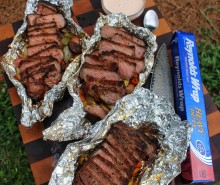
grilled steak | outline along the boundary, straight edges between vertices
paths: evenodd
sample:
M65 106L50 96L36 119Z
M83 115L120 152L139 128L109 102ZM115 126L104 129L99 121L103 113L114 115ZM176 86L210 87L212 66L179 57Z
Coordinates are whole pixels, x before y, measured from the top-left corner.
M82 91L83 89L84 94L87 94L95 98L95 100L99 100L100 99L107 104L113 104L119 99L125 95L125 89L124 84L119 84L118 82L117 86L115 82L105 80L106 83L99 83L97 82L96 84L92 83L83 83L81 89L82 87ZM112 85L113 84L115 85Z
M139 38L138 38L135 36L126 31L125 29L112 27L108 25L106 25L102 27L101 31L101 35L103 38L110 39L116 34L120 34L134 42L143 47L145 46L145 45L144 41Z
M28 25L32 26L36 24L36 18L41 17L41 15L34 14L31 14L27 15L27 21Z
M50 57L50 56L57 59L58 61L62 61L63 59L63 53L59 46L55 45L53 45L49 47L43 50L42 50L36 54L31 57L35 57L34 58L45 56Z
M55 22L58 28L63 28L66 24L66 22L62 14L50 14L52 15L48 15L37 17L35 20L35 24L39 24L48 23Z
M30 46L40 44L55 42L59 45L61 45L60 36L57 34L42 34L44 35L39 35L31 36L28 38L28 42Z
M114 62L118 64L118 69L119 67L118 71L121 77L124 79L128 80L132 78L135 72L136 64L130 62L124 58L115 57L110 53L112 52L107 52L103 53L103 54L99 56L100 60L104 61L103 62L103 63L108 62Z
M39 52L41 52L41 51L46 49L54 45L58 45L57 44L56 42L52 42L50 43L38 44L36 45L28 46L27 49L28 56L31 57Z
M106 80L117 81L121 81L121 79L120 75L115 72L106 70L104 69L100 66L88 65L84 65L81 69L80 74L80 78L86 81L90 80L89 79L88 77L92 77L100 80Z
M52 34L59 33L59 32L56 26L50 26L52 27L42 28L37 28L27 33L28 36L31 36L45 34Z
M104 70L105 69L112 69L113 71L118 72L122 79L131 79L134 74L135 70L135 64L128 62L125 60L123 60L115 58L110 54L108 56L107 52L105 55L96 56L92 55L86 55L85 58L85 62L88 63L92 65L102 66ZM110 68L106 68L106 66L111 66Z
M142 130L137 129L137 130L130 127L126 124L121 122L118 122L111 128L106 138L96 150L96 151L91 154L89 158L79 169L75 174L74 183L76 185L84 184L89 185L99 184L101 185L110 183L116 185L123 185L128 184L132 177L132 173L136 166L138 162L143 161L147 164L153 162L155 155L157 151L157 145L151 139L146 136Z
M127 38L122 35L118 34L115 34L112 38L111 40L115 42L130 46L134 46L135 48L135 57L138 58L143 58L145 52L145 48L141 46L138 45L138 44Z
M57 8L51 4L46 2L41 2L38 4L37 11L36 13L42 15L46 15L53 14L57 13Z
M135 47L133 46L127 46L123 44L121 44L111 41L104 39L102 39L99 44L99 51L100 53L108 51L113 51L115 50L121 52L130 56L135 56Z
M27 17L28 26L26 31L27 37L27 56L24 58L20 57L15 60L14 65L20 70L17 70L16 78L20 80L26 88L28 94L32 99L39 100L43 98L44 94L61 80L63 71L64 71L66 66L63 60L64 59L63 46L61 40L64 35L64 30L61 30L66 24L65 18L62 14L58 13L58 10L56 6L48 2L40 1L38 4L36 14L29 14ZM69 46L73 53L77 53L81 52L80 39L77 35L70 42Z
M21 60L18 65L19 68L21 73L25 71L26 69L35 66L33 65L38 65L42 63L43 62L47 62L52 60L53 62L54 58L48 57L39 57L37 58L30 58Z
M129 57L129 56L123 53L115 51L112 51L111 54L112 55L116 58L120 58L125 60L125 59L129 62L134 63L136 66L136 70L135 68L136 73L140 74L140 73L144 71L145 67L144 65L144 61L142 59L138 59L133 57Z
M72 37L69 43L69 47L71 51L75 54L78 54L82 52L82 48L80 42L80 37L79 36L76 36Z
M45 28L56 26L56 23L54 22L50 22L50 23L36 24L32 26L29 25L27 29L27 32L30 32L36 29L40 29Z

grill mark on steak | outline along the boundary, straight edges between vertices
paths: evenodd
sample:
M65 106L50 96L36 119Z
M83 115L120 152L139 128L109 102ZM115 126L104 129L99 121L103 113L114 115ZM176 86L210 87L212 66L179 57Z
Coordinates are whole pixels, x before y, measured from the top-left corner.
M119 34L120 34L134 42L144 47L145 45L144 41L141 39L128 32L128 31L122 28L118 28L110 26L106 24L107 25L104 25L101 29L101 37L108 39L111 39L114 35L118 33Z
M35 23L38 24L46 23L55 22L58 28L63 28L66 24L66 22L62 14L50 14L52 15L47 15L38 17L35 19Z
M112 183L111 177L107 172L106 174L98 163L97 165L97 157L96 155L93 159L91 164L93 165L87 167L89 167L92 175L93 173L95 177L99 182L100 180L101 184L116 185L118 185L113 182Z
M87 78L87 76L98 79L99 80L106 80L117 81L121 81L121 79L119 75L119 74L116 73L111 71L105 70L101 69L103 68L99 68L96 66L91 68L83 67L81 68L80 73L80 78L86 81L86 82L91 78Z
M108 136L111 141L112 139L112 142L117 143L117 141L119 141L121 145L126 146L127 150L127 151L136 162L141 161L142 157L144 156L142 152L137 148L128 140L124 139L124 138L117 135L115 131L112 131Z
M40 70L44 70L45 66L46 67L52 64L53 65L55 66L57 70L57 72L60 72L60 67L58 67L56 66L60 66L59 65L55 59L51 59L49 60L42 60L41 62L37 63L34 65L25 69L25 70L20 73L21 74L21 78L24 79L30 77L30 76L35 74L36 73ZM42 67L43 69L41 69Z
M30 36L38 35L45 34L52 34L59 33L59 31L56 26L50 26L52 27L42 28L37 28L31 31L27 32L27 35Z
M135 71L136 67L136 64L129 62L124 58L120 57L114 57L111 53L107 52L105 52L105 53L99 56L100 60L111 62L114 62L118 64L119 72L122 78L129 80L130 79L134 76Z
M19 68L21 73L27 69L28 68L33 66L37 64L40 64L41 62L54 60L54 58L48 57L50 58L46 57L40 57L36 59L30 58L21 60L19 64L18 63L18 68Z
M113 164L109 162L99 155L97 155L93 157L92 161L98 165L96 166L99 166L106 175L107 173L109 177L110 175L111 182L112 180L115 184L119 185L122 184L127 183L126 179L120 176L120 172L117 169Z
M111 54L107 53L103 54L105 55L96 56L92 55L86 55L85 58L85 62L89 64L99 66L103 66L103 69L105 69L109 67L111 68L111 71L118 71L122 79L126 79L128 80L132 78L134 74L135 70L135 64L119 58L114 58Z
M126 127L120 124L117 124L117 127L121 129L125 130L126 133L129 133L129 135L135 138L138 138L147 146L146 151L145 151L148 156L150 157L154 156L151 154L155 154L157 149L157 148L153 146L156 146L152 140L147 136L143 133L138 131L138 129L136 132L132 129L130 127Z
M93 154L94 156L99 155L103 158L109 162L107 163L112 163L115 168L117 168L117 171L119 171L120 175L124 177L125 178L129 178L128 171L127 173L128 169L129 168L125 168L124 164L116 159L116 157L110 154L108 150L107 150L102 146L98 149L100 150L98 150Z
M112 55L116 58L116 57L118 58L125 59L129 62L134 63L136 66L135 71L137 71L135 72L139 74L144 71L145 67L144 60L132 57L129 56L121 52L117 51L112 51L108 53Z
M111 41L110 41L106 39L102 39L99 44L99 53L105 52L106 51L110 51L108 52L115 50L121 52L130 56L135 56L135 47L133 46L129 46L121 44Z
M100 99L106 103L107 104L113 104L119 99L123 96L125 95L125 90L124 86L114 86L106 84L99 84L87 83L83 83L81 87L84 93L89 95L95 98L95 100L99 100Z
M56 58L59 62L63 60L63 53L59 46L55 45L53 45L49 47L43 50L42 50L31 57L33 57L33 58L45 56L50 57Z
M122 86L124 89L125 84L124 86L124 81L114 81L103 79L100 80L92 77L88 76L88 83L97 84L97 83L103 86L109 87L107 86L113 86L117 88L117 86Z
M80 178L82 181L84 185L92 184L91 185L93 184L100 185L102 184L98 181L97 180L91 173L90 168L85 167L85 170L82 170L79 176L80 176Z
M124 152L125 153L125 157L129 152L129 154L132 153L131 148L129 151L128 149L125 145L119 142L117 142L117 141L111 133L107 136L107 139L111 145L119 146L118 148L120 152ZM135 156L131 155L130 154L129 159L131 162L136 164L138 161L138 160Z
M55 22L52 22L48 23L36 24L32 26L28 25L27 32L30 32L36 29L46 28L56 26L56 23Z
M126 167L131 168L131 167L133 163L131 159L130 161L127 157L127 155L125 151L123 151L121 152L117 147L117 146L112 145L108 140L104 140L106 141L101 145L110 153L114 156L121 161L122 161L123 165L124 164L129 166Z
M75 180L75 184L80 185L84 185L82 181L81 180L79 175L76 175Z
M28 43L30 46L33 45L48 43L55 42L59 45L61 46L62 45L60 40L60 36L57 34L41 34L43 35L38 35L30 36L28 39Z
M113 127L111 131L116 139L117 139L123 142L127 147L132 149L132 152L135 157L140 161L143 160L145 161L148 157L149 156L146 156L145 152L143 147L138 147L137 143L135 142L133 138L129 137L125 134L124 134L123 130L119 130L118 128L114 127ZM119 138L120 133L121 135Z
M143 58L145 52L145 48L141 46L140 46L136 43L120 34L115 34L112 38L111 40L115 42L130 46L134 46L135 48L135 57L138 58Z
M87 185L93 185L95 181L101 183L102 185L106 183L103 180L103 175L107 176L106 178L113 183L119 185L125 185L129 183L129 181L132 177L132 173L136 166L139 161L144 161L148 164L152 163L152 159L156 152L150 154L150 159L145 152L146 145L143 145L141 149L139 149L135 145L140 138L140 133L144 134L144 132L139 129L135 129L130 127L126 124L121 122L119 122L113 125L108 134L106 138L95 151L91 154L89 158L76 173L75 177L79 176L84 178L93 179L90 181L86 179L82 182ZM134 154L140 156L140 160L132 159ZM156 144L149 141L148 145L155 145L151 147L156 149ZM135 133L130 136L129 130ZM76 179L74 184L78 185ZM148 142L148 141L145 137L145 141ZM120 165L121 162L124 165Z
M35 25L36 21L37 18L42 16L40 15L34 14L31 14L27 15L27 21L28 25L32 26Z
M31 57L39 52L48 48L52 46L53 45L57 45L57 43L56 42L52 42L50 43L38 44L36 45L28 46L27 49L28 56Z

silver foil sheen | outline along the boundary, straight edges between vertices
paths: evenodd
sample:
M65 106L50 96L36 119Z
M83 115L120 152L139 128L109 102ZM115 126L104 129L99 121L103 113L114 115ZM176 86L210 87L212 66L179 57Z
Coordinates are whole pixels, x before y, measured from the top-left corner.
M122 121L135 129L149 125L160 132L155 136L158 138L159 148L156 159L152 167L146 167L140 182L141 185L166 185L181 172L181 162L185 159L191 132L191 128L187 121L181 121L179 117L176 115L172 105L163 98L156 95L147 89L141 88L137 89L131 94L124 97L116 103L115 107L108 116L104 119L90 126L87 130L88 134L83 140L69 144L59 160L53 172L49 185L71 185L74 180L74 176L76 172L78 165L77 161L79 156L92 150L102 142L105 138L112 125L120 121Z
M90 123L86 122L82 116L80 121L78 115L86 114L83 108L82 102L78 97L77 90L80 85L79 79L79 75L80 67L73 77L69 79L68 84L68 89L73 98L73 102L74 102L72 107L66 110L52 123L52 126L43 131L44 139L56 141L64 141L77 139L81 139L86 136L87 132L87 128ZM126 29L131 33L139 37L144 40L146 44L146 48L144 57L145 67L145 71L139 75L139 82L135 88L136 89L140 88L146 81L147 78L151 71L154 61L154 53L157 49L156 38L147 28L139 27L133 24L125 15L121 14L113 14L105 16L100 14L100 18L97 21L94 30L94 34L86 44L86 50L82 53L81 58L81 67L84 62L84 56L92 52L97 46L101 38L100 32L102 27L106 24L116 27L122 27ZM73 107L79 107L76 109ZM107 116L111 114L110 112Z
M24 48L25 42L24 37L25 31L27 27L27 23L26 19L27 15L35 12L39 1L37 0L28 0L26 5L25 16L23 20L24 22L21 27L16 34L11 45L9 50L3 57L2 64L9 78L17 89L18 94L22 101L22 105L21 124L27 127L31 127L35 122L39 121L43 121L44 119L52 114L53 106L54 102L60 100L63 96L64 92L66 88L67 81L77 70L80 65L74 61L77 61L72 58L71 62L65 71L60 82L47 92L46 93L43 100L39 102L34 104L31 99L27 95L26 90L20 81L15 78L16 69L13 63L16 58L22 53L24 52ZM76 35L80 34L82 36L81 40L83 49L85 48L85 44L88 36L71 18L71 8L73 5L73 0L45 0L55 5L59 6L66 20L69 31Z

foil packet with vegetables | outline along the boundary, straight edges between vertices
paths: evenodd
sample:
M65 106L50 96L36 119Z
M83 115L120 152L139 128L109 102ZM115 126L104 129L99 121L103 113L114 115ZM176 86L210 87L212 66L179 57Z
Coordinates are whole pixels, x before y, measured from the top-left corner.
M191 132L191 128L187 121L183 121L176 115L172 105L163 98L156 95L147 89L139 88L132 93L124 97L117 102L111 113L102 120L90 126L87 130L88 134L83 140L69 144L59 160L52 174L49 184L54 185L61 184L65 185L76 184L93 184L93 182L98 182L102 184L107 181L108 183L119 184L125 182L130 185L139 184L146 185L150 184L155 185L159 184L163 185L167 184L181 172L181 162L185 159ZM141 144L133 144L141 142ZM145 152L140 151L145 150Z
M96 24L93 35L86 45L86 49L82 54L80 59L81 66L75 75L70 78L68 82L68 89L74 100L73 106L62 113L55 122L53 122L52 126L43 131L44 139L64 141L63 140L81 139L86 135L88 125L104 118L109 115L112 109L114 109L115 103L124 96L132 93L136 89L140 88L146 81L154 63L154 53L157 47L156 38L147 28L139 27L130 22L130 21L124 14L112 14L107 16L101 15Z
M85 48L85 44L88 38L87 34L71 19L71 8L73 4L72 0L63 1L59 0L47 1L29 0L27 3L25 13L24 22L16 34L8 52L3 57L2 64L9 78L15 86L22 101L22 107L21 122L24 126L29 127L34 123L38 121L43 121L44 119L52 114L54 101L61 100L65 91L68 78L76 72L80 65L75 58L80 55Z

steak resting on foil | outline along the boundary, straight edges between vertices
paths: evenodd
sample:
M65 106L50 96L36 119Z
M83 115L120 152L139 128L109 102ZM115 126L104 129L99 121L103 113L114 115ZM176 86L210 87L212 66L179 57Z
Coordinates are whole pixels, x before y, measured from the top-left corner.
M48 2L40 1L37 7L36 13L27 15L27 22L28 24L26 32L27 38L27 43L26 47L27 51L25 55L16 59L13 64L17 67L17 77L23 84L26 88L28 96L34 100L41 100L44 96L45 92L52 88L55 85L59 83L62 77L62 74L65 68L64 55L63 50L64 46L62 42L63 36L62 29L65 29L66 21L63 15L59 11L57 7L53 5ZM76 54L81 52L80 40L78 36L73 36L69 42L69 48L72 53Z
M84 104L85 109L89 114L99 118L104 118L114 105L116 101L120 99L127 94L131 93L133 91L139 80L139 74L145 71L145 66L144 61L145 45L144 41L128 32L126 29L120 28L112 27L108 25L104 25L101 29L101 39L97 47L91 54L85 55L85 62L82 67L80 73L80 77L82 80L82 84L80 88L80 95L82 100Z
M96 150L89 155L88 160L81 164L76 172L73 184L76 185L123 185L134 184L130 182L138 181L138 177L143 173L142 168L153 163L157 152L158 145L153 139L149 138L145 132L140 129L135 129L122 122L118 122L111 128L106 138L97 148Z

